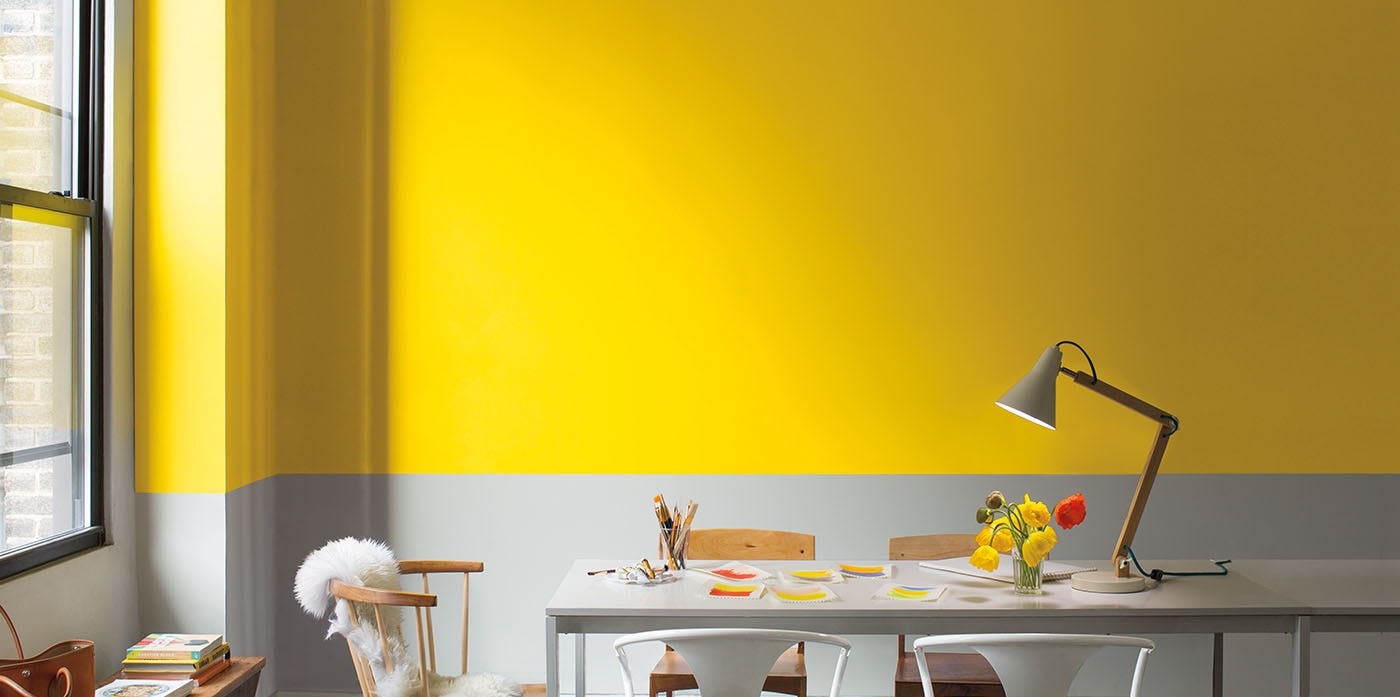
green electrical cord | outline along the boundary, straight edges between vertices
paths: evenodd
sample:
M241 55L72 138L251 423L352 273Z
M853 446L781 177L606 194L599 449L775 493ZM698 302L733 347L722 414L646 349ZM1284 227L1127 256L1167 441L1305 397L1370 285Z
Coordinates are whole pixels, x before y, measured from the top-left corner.
M1227 575L1229 571L1226 565L1233 561L1229 559L1223 560L1209 560L1214 564L1219 567L1219 571L1177 572L1165 571L1161 569L1154 569L1150 572L1146 571L1139 562L1130 546L1125 545L1124 548L1141 574L1159 582L1165 576L1198 576Z

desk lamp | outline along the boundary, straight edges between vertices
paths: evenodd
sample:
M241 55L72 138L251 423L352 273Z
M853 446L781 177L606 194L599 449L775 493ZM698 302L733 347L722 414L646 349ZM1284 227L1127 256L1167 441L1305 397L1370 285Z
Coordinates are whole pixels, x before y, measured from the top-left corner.
M1170 436L1178 430L1179 422L1176 417L1098 379L1091 359L1082 347L1071 341L1062 341L1045 350L1031 371L1011 388L996 402L998 406L1051 430L1055 430L1056 378L1061 374L1071 377L1075 383L1158 422L1160 426L1146 464L1139 479L1129 510L1111 557L1111 570L1081 572L1071 576L1072 587L1085 591L1105 593L1122 593L1137 592L1145 589L1145 579L1130 572L1127 551L1133 540ZM1090 374L1061 367L1063 355L1059 347L1067 344L1079 349L1089 363Z

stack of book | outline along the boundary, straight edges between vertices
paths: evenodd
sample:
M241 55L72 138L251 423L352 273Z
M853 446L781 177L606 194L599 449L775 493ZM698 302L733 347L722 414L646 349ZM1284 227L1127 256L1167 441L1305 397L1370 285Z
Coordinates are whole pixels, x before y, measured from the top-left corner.
M191 693L196 684L193 680L136 680L118 679L96 688L95 697L183 697Z
M221 634L188 634L154 633L148 635L127 649L122 665L121 678L129 680L192 680L199 686L230 666L230 649Z

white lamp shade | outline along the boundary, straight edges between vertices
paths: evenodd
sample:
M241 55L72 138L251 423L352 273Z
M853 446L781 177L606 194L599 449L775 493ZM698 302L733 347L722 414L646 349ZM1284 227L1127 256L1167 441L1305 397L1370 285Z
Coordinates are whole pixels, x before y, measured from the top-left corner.
M1062 361L1062 353L1058 346L1051 346L1045 350L1031 371L1006 392L995 404L1028 420L1054 430L1056 422L1056 382Z

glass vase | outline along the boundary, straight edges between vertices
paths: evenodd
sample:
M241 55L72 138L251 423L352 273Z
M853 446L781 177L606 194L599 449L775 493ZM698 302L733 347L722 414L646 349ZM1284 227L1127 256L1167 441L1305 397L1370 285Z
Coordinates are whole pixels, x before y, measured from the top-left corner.
M1042 595L1042 572L1044 560L1039 564L1031 566L1022 558L1019 546L1013 546L1011 553L1012 561L1012 568L1014 579L1014 589L1017 594L1030 595Z

